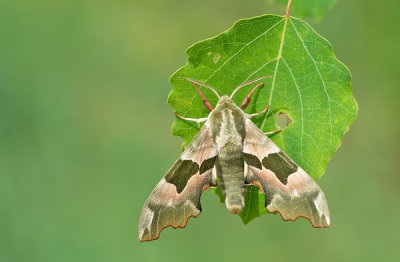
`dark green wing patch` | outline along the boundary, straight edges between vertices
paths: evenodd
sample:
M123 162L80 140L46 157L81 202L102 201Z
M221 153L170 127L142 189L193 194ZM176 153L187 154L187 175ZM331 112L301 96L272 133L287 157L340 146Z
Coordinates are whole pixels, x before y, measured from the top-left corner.
M203 161L200 167L200 174L202 174L213 167L216 161L217 157L218 156L213 156L215 157L209 158Z
M281 151L280 152L269 154L268 156L264 157L262 161L262 165L266 168L272 171L281 182L286 185L287 183L288 176L293 173L297 171L298 167L288 156Z
M246 153L243 153L244 159L248 165L253 166L259 169L262 169L262 166L260 160L254 155Z
M169 183L173 184L176 186L177 192L178 194L182 192L191 176L195 175L199 170L199 165L195 162L191 160L183 160L179 159L168 172L165 177L165 180Z

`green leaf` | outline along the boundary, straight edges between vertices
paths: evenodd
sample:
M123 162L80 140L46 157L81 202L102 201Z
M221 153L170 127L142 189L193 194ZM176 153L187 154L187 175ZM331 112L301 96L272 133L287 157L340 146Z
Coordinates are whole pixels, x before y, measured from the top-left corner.
M271 15L240 20L229 30L213 38L196 43L187 50L188 59L187 64L178 70L170 79L173 88L167 100L179 115L195 118L206 117L209 112L203 105L202 100L191 83L178 77L190 78L212 86L221 94L231 94L236 87L245 82L262 76L273 76L263 80L264 84L254 95L245 113L261 112L269 103L271 109L269 114L251 120L265 132L277 130L276 117L282 112L292 121L286 128L270 138L314 179L321 177L329 160L340 145L342 137L356 117L358 108L352 93L350 82L351 76L347 67L337 60L328 41L320 36L306 23L298 19ZM264 207L247 202L258 198L261 204L264 200L264 196L249 186L246 196L246 206L241 217L245 223L266 212ZM183 137L186 146L200 129L197 125L177 118L173 124L173 134ZM241 89L233 98L238 106L254 85L250 85ZM209 89L200 88L214 107L218 99Z
M245 225L255 218L260 216L263 214L267 213L267 211L265 207L265 197L263 193L258 187L251 185L247 187L247 191L245 197L245 205L240 215L239 215Z
M325 12L333 7L336 2L336 0L293 0L291 6L290 11L291 15L292 13L298 17L303 18L307 17L311 17L317 20L321 19ZM288 0L268 0L271 2L276 2L280 3L286 7L288 2Z

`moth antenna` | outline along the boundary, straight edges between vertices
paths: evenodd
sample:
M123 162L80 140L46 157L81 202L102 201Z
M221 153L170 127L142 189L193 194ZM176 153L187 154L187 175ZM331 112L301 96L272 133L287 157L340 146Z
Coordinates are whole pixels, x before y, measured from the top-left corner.
M214 110L213 109L213 108L209 102L198 88L197 89L196 83L193 83L194 86L197 91L203 100L203 103L206 108L210 111Z
M258 78L251 81L245 83L237 87L232 93L230 97L230 99L232 99L236 92L241 88L245 86L258 81L265 78L269 78L272 76L265 76Z
M240 107L241 109L245 109L249 103L250 102L250 98L253 93L259 86L263 85L263 83L259 83L261 84L256 85L246 97L243 102L241 106Z
M197 81L187 78L183 77L179 77L179 78L184 79L188 81L193 83L198 84L207 88L211 90L218 98L219 100L220 98L220 97L218 93L217 94L216 90L209 86Z

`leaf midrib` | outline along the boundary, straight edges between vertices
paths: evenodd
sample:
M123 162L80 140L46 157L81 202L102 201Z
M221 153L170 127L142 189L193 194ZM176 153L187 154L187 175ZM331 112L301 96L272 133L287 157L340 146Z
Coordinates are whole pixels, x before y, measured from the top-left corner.
M269 32L283 21L286 19L284 18L272 26L267 30L246 44L241 48L234 54L230 57L217 69L205 80L202 82L206 83L218 72L232 59L235 57L243 50L248 46L263 36Z
M269 99L268 105L269 105L271 109L272 105L272 98L275 85L276 79L277 74L280 60L282 58L282 54L283 46L285 38L287 25L288 17L285 17L284 19L285 21L284 26L282 32L279 50L278 53L276 60L276 66L275 64L274 75L272 81L271 89ZM263 130L267 118L270 111L269 109L268 111L264 118L262 123L261 124L260 129Z

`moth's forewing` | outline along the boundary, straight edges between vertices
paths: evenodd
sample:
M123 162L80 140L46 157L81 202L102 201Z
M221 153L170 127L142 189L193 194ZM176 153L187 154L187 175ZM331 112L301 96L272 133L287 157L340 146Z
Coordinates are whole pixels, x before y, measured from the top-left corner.
M308 219L314 227L329 227L330 221L329 211L326 199L324 194L314 180L267 137L263 133L249 118L246 123L246 136L244 142L244 148L245 160L253 176L248 182L261 188L264 192L266 200L265 204L268 211L273 212L279 212L284 220L295 220L299 217L304 217Z
M216 145L211 135L208 122L206 122L192 142L173 165L153 191L144 205L139 221L138 230L140 241L147 241L157 239L162 229L171 226L175 228L181 227L185 227L187 222L190 217L197 217L201 212L200 198L203 191L211 185L211 171L216 159L217 153Z

